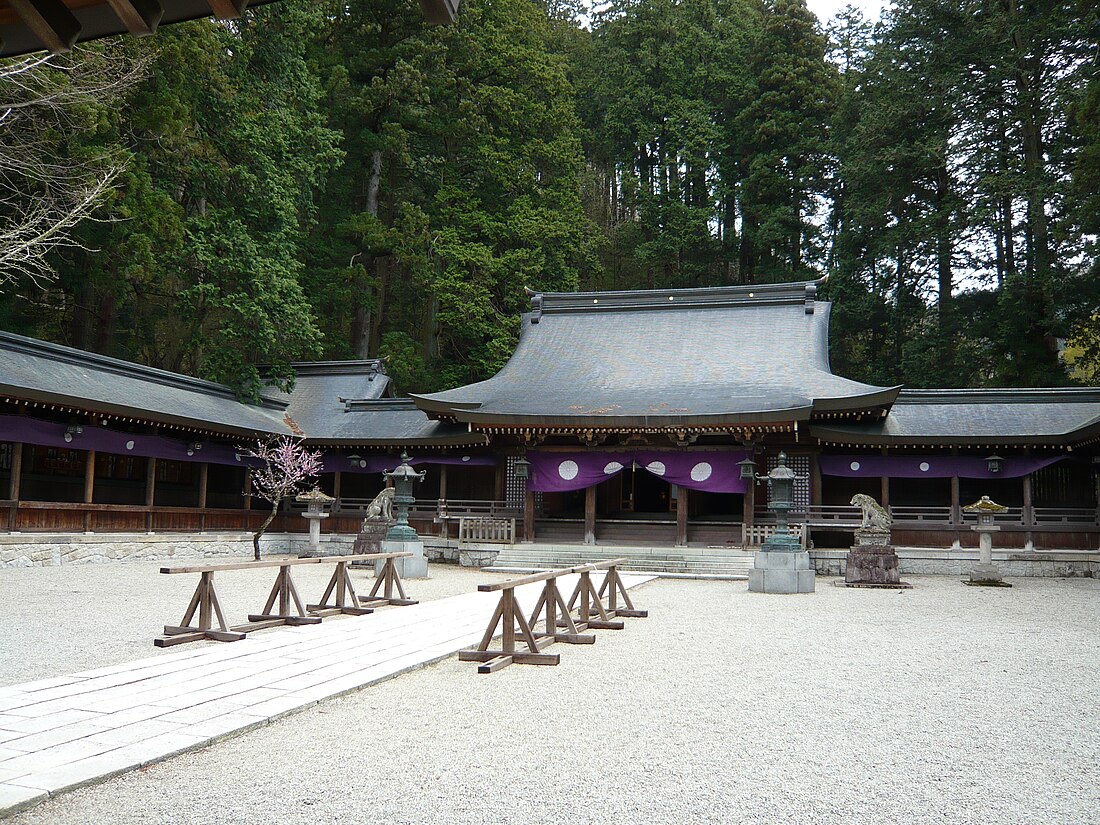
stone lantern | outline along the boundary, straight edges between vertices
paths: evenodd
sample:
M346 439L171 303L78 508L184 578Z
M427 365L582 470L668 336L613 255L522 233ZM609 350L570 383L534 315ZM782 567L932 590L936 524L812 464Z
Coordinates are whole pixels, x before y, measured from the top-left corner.
M778 458L777 466L764 476L757 476L758 480L767 482L769 486L768 508L776 515L776 529L755 555L753 568L749 573L749 591L771 593L806 593L815 591L815 574L808 552L802 549L801 541L789 531L788 515L794 504L794 483L797 477L794 471L786 465L787 455L781 452Z
M999 531L1000 527L994 523L995 515L1005 512L1008 508L993 501L987 496L982 496L980 500L962 508L963 512L977 515L979 522L970 528L979 534L979 560L970 573L969 580L963 583L970 585L981 586L1012 587L1012 585L1003 581L1002 573L992 560L992 534Z
M331 515L325 510L335 499L322 492L316 485L312 490L301 494L296 497L296 501L307 505L306 511L301 515L309 521L309 540L311 548L308 555L315 556L320 555L320 529L321 521Z
M408 522L409 507L416 501L412 491L414 482L422 482L426 475L425 471L416 472L409 463L409 458L406 453L402 453L400 464L393 470L382 474L384 478L393 483L394 491L393 501L396 507L396 521L389 529L382 544L382 552L412 552L414 556L397 559L395 563L401 576L407 578L424 578L428 576L427 563L423 543ZM382 562L376 562L376 574L381 570Z

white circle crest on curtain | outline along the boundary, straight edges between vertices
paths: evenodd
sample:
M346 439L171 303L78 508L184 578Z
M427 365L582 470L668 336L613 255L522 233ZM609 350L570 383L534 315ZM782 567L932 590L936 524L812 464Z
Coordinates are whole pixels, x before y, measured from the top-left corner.
M690 474L691 480L698 482L702 482L706 480L712 475L713 469L709 463L705 462L700 462L692 467Z
M559 464L558 472L560 477L565 480L572 480L579 474L579 468L577 463L571 460L566 460Z
M361 468L365 468L367 466L367 462L365 459L361 459L358 463Z
M464 462L468 462L471 460L471 456L464 456L460 459Z
M666 471L665 463L658 461L653 461L648 464L646 468L649 471L659 476L663 476Z
M927 462L920 462L919 469L923 472L928 472L930 469L930 464Z
M853 471L858 471L861 466L858 461L854 461L850 463L850 469Z
M127 450L133 450L136 443L132 440L130 440L126 442L125 446Z
M604 474L611 475L618 472L624 468L624 465L616 461L608 462L603 469Z

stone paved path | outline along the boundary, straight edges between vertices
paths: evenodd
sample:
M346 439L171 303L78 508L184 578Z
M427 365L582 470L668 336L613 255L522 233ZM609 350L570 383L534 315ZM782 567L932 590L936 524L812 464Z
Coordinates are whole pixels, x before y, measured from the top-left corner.
M278 717L440 659L479 643L499 594L476 592L406 607L385 608L367 616L326 619L321 625L281 628L258 632L239 642L201 645L129 663L0 689L0 818L60 792L90 784L265 724ZM541 582L516 589L521 604L529 610L540 592ZM632 588L654 577L622 573L624 585ZM572 588L575 576L560 579L560 589ZM470 664L470 679L490 679L476 674L476 665Z

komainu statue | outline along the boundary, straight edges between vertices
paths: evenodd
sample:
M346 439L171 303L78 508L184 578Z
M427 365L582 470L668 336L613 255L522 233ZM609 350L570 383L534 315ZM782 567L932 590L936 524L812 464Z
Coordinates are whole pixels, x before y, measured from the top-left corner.
M367 522L390 522L394 521L393 512L393 500L395 492L394 488L388 487L380 492L367 507L364 522L364 530Z
M862 522L861 529L881 530L890 531L892 524L892 519L889 513L875 500L866 494L857 494L852 497L850 504L862 508Z

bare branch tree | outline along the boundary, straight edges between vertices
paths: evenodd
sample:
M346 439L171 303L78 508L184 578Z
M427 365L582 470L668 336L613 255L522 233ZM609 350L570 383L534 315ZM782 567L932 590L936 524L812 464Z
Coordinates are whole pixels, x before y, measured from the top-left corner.
M134 57L135 50L107 43L91 48L78 48L65 55L34 55L0 63L0 287L29 280L40 287L54 277L49 254L61 247L79 246L71 232L82 220L105 220L95 212L125 167L127 154L118 146L77 153L70 152L69 141L88 126L89 112L101 111L104 106L117 105L127 91L143 77L149 63L148 49L141 50L145 57Z
M255 446L246 450L244 454L264 461L263 466L250 469L253 490L255 495L272 504L271 513L253 535L254 555L256 560L260 559L260 538L276 517L280 505L285 498L307 489L309 482L322 471L321 453L304 448L301 438L289 436L281 436L270 440L258 442Z

